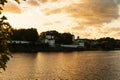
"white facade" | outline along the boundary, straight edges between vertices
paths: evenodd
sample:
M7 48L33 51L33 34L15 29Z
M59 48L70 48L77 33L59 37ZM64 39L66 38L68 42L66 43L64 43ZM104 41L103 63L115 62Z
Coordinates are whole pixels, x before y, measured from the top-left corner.
M79 45L81 47L85 47L84 42L80 42Z
M48 39L52 39L52 36L50 35L46 35L46 37L44 38Z
M55 41L51 35L46 35L45 39L42 41L43 43L48 44L52 47L56 46L55 45Z
M13 40L9 41L11 40L7 40L7 43L11 43L22 44L27 44L31 42L28 41L23 41Z

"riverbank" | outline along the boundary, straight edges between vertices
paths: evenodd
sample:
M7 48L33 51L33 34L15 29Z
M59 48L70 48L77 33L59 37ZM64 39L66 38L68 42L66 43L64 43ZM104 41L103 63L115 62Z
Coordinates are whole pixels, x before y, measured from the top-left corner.
M12 52L27 52L31 53L36 52L66 52L79 51L84 51L87 49L83 48L60 48L62 47L53 48L49 47L45 48L38 46L40 47L33 46L35 47L31 46L13 46L9 47L9 50Z
M120 50L120 48L109 49L95 48L64 48L59 46L55 47L51 47L47 45L43 44L36 45L34 44L28 44L30 45L26 44L10 44L8 45L10 52L27 52L31 53L38 52L67 52L80 51L105 51L116 50Z

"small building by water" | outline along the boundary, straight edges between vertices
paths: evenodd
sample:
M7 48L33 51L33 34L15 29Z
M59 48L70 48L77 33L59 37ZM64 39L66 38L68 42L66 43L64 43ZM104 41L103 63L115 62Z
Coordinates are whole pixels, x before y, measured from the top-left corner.
M55 47L55 40L53 36L51 35L47 35L44 37L46 38L42 40L42 43L47 44L52 47Z

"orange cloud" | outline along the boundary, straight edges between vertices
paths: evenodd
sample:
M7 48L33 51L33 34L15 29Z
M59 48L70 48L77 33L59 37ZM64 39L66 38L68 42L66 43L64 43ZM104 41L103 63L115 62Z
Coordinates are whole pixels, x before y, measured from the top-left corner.
M73 4L65 8L64 9L65 12L71 16L69 17L75 18L73 19L78 19L80 18L85 20L83 23L86 25L93 24L91 25L98 24L107 23L112 21L113 20L118 18L119 17L118 10L119 10L118 5L115 4L113 0L103 0L105 1L97 0L84 0L86 1L82 1L84 2L82 3ZM78 22L80 21L78 20L77 20Z
M59 14L61 11L61 9L57 9L51 10L47 8L46 8L41 11L47 16L53 14Z
M120 33L120 30L119 32L114 32L116 33L112 34L112 37L116 37L120 39L120 35L119 37Z
M119 19L118 21L120 9L118 5L120 4L120 0L28 0L24 3L19 5L23 5L22 8L24 12L28 10L23 9L23 7L28 7L25 9L29 9L28 12L25 16L29 14L35 9L36 11L32 12L34 16L34 12L36 16L36 12L38 14L40 14L35 18L40 18L36 21L38 21L38 23L37 25L41 24L39 23L41 22L42 26L52 27L50 28L63 31L72 32L76 35L78 35L83 38L95 38L105 37L107 36L116 37L120 38L119 35L120 31L119 26L120 24L118 24L116 28L114 26L120 21ZM19 13L21 13L21 9L20 9L18 4L13 2L12 0L11 0L5 5L4 12ZM108 26L104 25L104 23L109 25ZM114 21L114 20L118 20L116 23ZM108 23L113 23L115 24L110 24ZM35 19L34 17L30 18L32 19L33 18ZM41 28L40 32L41 30L44 28ZM41 20L42 21L38 20L41 19ZM31 7L34 6L36 7ZM45 18L44 20L42 19ZM28 21L30 20L29 18ZM36 8L37 5L37 9ZM44 12L44 16L43 14ZM31 25L33 25L32 23ZM59 25L59 29L58 27Z
M21 13L21 8L20 10L19 4L16 3L12 1L8 1L8 4L7 2L3 8L3 12L15 13L19 13L17 14Z
M59 0L38 0L43 3L48 2L55 2Z
M29 5L30 4L32 6L39 6L40 5L38 1L36 0L29 0L27 1Z
M46 26L48 26L52 25L52 22L48 22L43 24Z
M63 8L49 9L50 8L43 9L43 13L46 15L56 14L61 13L61 12L69 15L69 17L73 18L75 22L79 23L82 21L78 19L80 19L84 20L82 22L82 24L87 25L93 25L100 24L100 25L104 23L108 23L112 21L113 20L117 19L119 16L119 9L118 5L120 2L119 0L103 0L105 1L97 0L83 0L85 1L78 0L78 2L76 3L70 4L72 5L61 7ZM45 0L47 1L49 0ZM58 0L54 0L56 1Z

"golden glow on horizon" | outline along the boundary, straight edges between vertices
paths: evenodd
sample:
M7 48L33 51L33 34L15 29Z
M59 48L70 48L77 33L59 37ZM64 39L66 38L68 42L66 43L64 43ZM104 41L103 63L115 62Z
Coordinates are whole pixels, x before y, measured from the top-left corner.
M120 3L120 1L118 0L103 0L105 1L97 0L55 0L45 0L47 1L41 0L42 1L36 0L29 0L25 2L23 0L20 5L17 5L13 0L9 0L9 3L5 5L6 10L4 10L4 14L7 16L9 21L13 27L14 28L30 28L32 27L37 28L39 33L43 31L52 30L56 30L60 32L69 32L79 36L83 38L97 38L110 36L109 37L119 38L120 40L119 32L120 34L120 17L119 19L120 11L120 7L118 7Z

